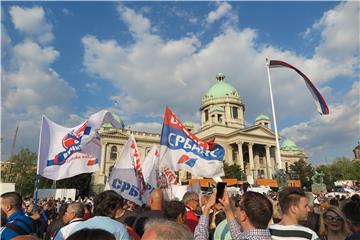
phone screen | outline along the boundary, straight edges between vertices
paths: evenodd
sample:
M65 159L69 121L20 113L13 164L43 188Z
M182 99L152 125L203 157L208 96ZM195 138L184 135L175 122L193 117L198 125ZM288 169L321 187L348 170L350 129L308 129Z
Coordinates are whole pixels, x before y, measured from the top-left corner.
M218 182L216 188L217 188L216 199L216 203L219 203L219 198L220 200L223 196L226 185L226 183L224 182Z

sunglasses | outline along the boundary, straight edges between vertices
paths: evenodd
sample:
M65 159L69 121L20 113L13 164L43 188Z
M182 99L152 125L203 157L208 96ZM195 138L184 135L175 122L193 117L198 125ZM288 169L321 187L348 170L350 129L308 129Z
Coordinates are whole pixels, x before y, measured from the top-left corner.
M326 218L325 219L328 221L335 222L341 222L344 220L342 218L337 216L335 217L328 215L324 217Z

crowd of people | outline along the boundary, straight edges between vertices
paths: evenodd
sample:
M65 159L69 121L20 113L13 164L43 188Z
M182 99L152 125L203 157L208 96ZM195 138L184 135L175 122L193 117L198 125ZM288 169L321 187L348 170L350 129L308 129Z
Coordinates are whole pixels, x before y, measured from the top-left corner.
M261 240L300 239L306 239L313 240L318 239L331 240L335 239L350 240L360 239L360 197L357 193L350 198L341 198L337 196L331 199L327 199L322 195L317 196L299 188L287 187L276 193L263 194L255 192L247 191L232 195L225 190L223 197L216 199L216 188L210 194L200 194L193 192L186 192L182 199L168 201L164 201L164 195L161 189L155 189L151 194L147 205L139 206L123 197L115 191L108 190L101 193L92 198L65 199L41 199L35 208L33 199L22 199L21 195L16 192L9 192L1 195L1 240L14 239L50 239L59 240L63 239L76 240L108 240L113 239L120 240L186 239L205 240L212 239L257 239Z

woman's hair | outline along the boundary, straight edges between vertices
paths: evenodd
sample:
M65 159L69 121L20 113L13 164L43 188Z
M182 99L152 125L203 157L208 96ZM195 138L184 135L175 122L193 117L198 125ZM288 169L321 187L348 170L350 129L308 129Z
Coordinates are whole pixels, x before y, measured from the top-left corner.
M325 223L325 217L328 212L332 212L336 213L336 215L343 219L342 224L341 232L347 235L350 233L350 232L345 221L346 219L345 217L338 207L334 206L330 206L321 214L320 219L320 225L319 232L320 236L323 236L327 235L327 227Z

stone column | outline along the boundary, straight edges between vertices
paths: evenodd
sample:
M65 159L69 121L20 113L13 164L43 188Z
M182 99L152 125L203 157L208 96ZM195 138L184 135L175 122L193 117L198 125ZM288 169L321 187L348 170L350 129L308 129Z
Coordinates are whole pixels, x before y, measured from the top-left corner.
M253 151L253 145L255 144L251 143L248 143L249 159L249 165L251 176L253 176L253 178L255 178L254 173L254 166Z
M243 159L243 155L242 146L243 142L239 141L240 142L236 142L236 143L238 147L238 156L237 163L241 168L241 170L245 172Z
M270 156L270 147L272 146L268 145L265 145L266 157L266 161L267 173L267 177L268 179L272 179L272 166Z
M105 175L105 166L106 150L106 145L108 144L104 143L101 148L101 155L100 170L100 175Z

